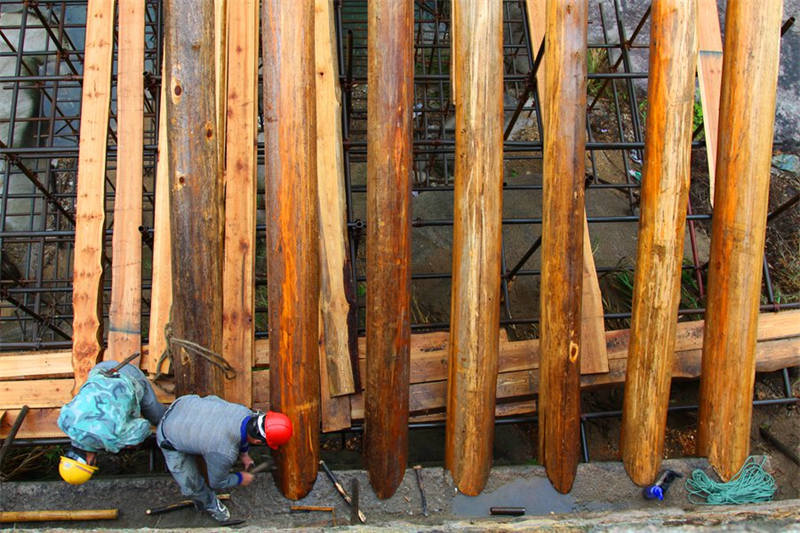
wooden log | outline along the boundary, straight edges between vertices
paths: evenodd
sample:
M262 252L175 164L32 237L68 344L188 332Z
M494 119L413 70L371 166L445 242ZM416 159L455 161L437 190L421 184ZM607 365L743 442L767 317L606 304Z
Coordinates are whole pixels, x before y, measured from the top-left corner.
M342 139L341 106L333 0L315 0L315 40L317 129L316 133L320 228L320 305L323 318L324 334L322 347L325 358L322 363L326 365L327 380L320 384L334 396L352 394L355 390L352 361L357 360L357 312L348 249L346 198Z
M641 194L641 204L628 361L624 399L621 445L623 463L632 480L640 485L653 483L660 470L670 395L671 370L680 297L686 214L691 164L690 165L696 40L695 21L697 4L683 0L654 0L651 9L651 31L646 139Z
M604 335L605 329L602 296L592 251L586 212L584 207L584 223L581 322L581 351L580 366L581 374L602 373L608 371L608 356L605 349ZM536 56L545 35L546 0L526 0L526 9L531 49ZM545 57L544 55L537 70L537 89L540 107L544 107L546 99L545 68Z
M367 187L366 328L367 342L366 403L364 445L365 460L371 485L379 498L388 498L396 491L405 473L408 449L408 387L410 320L410 177L412 161L413 51L413 0L376 0L368 3L368 110Z
M86 29L77 186L76 222L73 285L73 343L72 354L75 373L75 393L87 377L89 372L101 359L103 350L102 287L102 260L104 249L104 187L109 108L111 93L110 82L111 78L114 22L114 0L88 0Z
M168 98L167 103L172 247L173 267L173 304L171 318L173 336L199 345L216 353L222 350L222 262L223 197L218 174L216 108L213 90L208 81L214 79L214 0L168 0L165 4L166 22L165 33ZM172 353L177 395L194 393L219 395L223 393L223 377L220 367L182 347L174 347Z
M225 382L225 398L230 401L250 406L252 399L252 385L251 370L254 358L255 324L255 246L256 226L257 169L258 26L258 0L238 0L228 3L229 34L228 39L228 72L232 83L228 83L227 120L229 133L226 137L225 208L225 234L223 276L222 354L236 372L236 378Z
M114 229L112 239L112 284L109 317L108 348L104 356L108 360L122 361L133 353L141 352L141 307L142 241L139 229L142 223L143 152L144 48L144 15L145 7L141 0L119 0L117 111L117 139L118 143L116 181L114 205Z
M586 58L587 36L587 3L583 0L548 0L546 15L546 55L545 90L550 96L545 104L544 167L542 233L542 270L540 296L540 336L542 349L539 430L539 448L540 460L556 490L565 493L570 490L576 473L579 453L581 312L583 231L573 231L583 223L583 191L586 126L585 116L587 71Z
M169 156L168 152L166 71L162 64L162 80L160 94L158 137L158 157L156 169L154 227L149 330L149 349L143 352L140 362L141 369L151 374L169 369L158 367L158 360L167 348L165 329L170 320L170 314L172 303L172 283L171 244Z
M117 519L119 513L118 509L98 509L96 510L44 510L22 511L0 511L0 523L27 522L64 521L107 520Z
M698 431L698 453L705 456L725 481L735 474L748 456L754 380L756 334L761 285L778 68L782 2L776 1L768 9L757 3L732 0L727 6L717 165L717 177L708 280L708 288Z
M456 16L452 23L455 39L453 76L459 89L459 100L456 112L455 178L452 285L445 461L457 487L464 494L475 496L483 490L491 467L494 436L495 395L498 359L502 225L503 143L503 59L502 2L457 1Z
M263 5L264 108L266 160L268 294L270 354L270 392L272 408L289 416L294 426L294 437L277 452L277 483L284 495L292 500L302 498L310 491L316 479L319 451L318 433L320 425L318 328L319 270L315 126L314 0L283 1L267 0Z
M717 4L716 0L698 0L697 19L697 30L699 45L699 51L697 59L697 73L703 116L704 135L707 153L707 158L709 174L709 191L710 201L713 206L714 199L719 119L720 96L723 60L722 41Z

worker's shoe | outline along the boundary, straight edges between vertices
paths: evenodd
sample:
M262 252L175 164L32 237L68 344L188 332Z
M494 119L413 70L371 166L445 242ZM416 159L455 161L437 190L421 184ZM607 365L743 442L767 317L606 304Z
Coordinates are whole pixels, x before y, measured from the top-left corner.
M226 506L217 498L215 498L215 502L211 508L205 509L216 521L220 522L224 522L230 520L230 513Z

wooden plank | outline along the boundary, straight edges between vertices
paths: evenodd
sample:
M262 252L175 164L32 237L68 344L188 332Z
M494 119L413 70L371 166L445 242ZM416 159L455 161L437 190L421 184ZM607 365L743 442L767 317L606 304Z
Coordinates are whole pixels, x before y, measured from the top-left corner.
M570 490L576 473L579 453L580 393L580 364L583 231L573 231L582 224L583 205L586 127L586 93L587 3L579 0L548 0L546 14L546 54L545 92L550 95L544 106L545 119L542 236L542 266L540 300L540 336L542 349L539 430L539 448L540 460L556 490L565 493Z
M491 468L494 436L495 389L498 362L502 227L503 127L503 54L502 3L456 0L456 18L451 22L457 45L453 50L455 71L451 72L459 89L459 104L456 108L455 169L451 325L450 331L445 460L446 468L450 470L457 488L466 495L475 496L483 490Z
M270 402L270 373L269 369L257 369L251 373L252 380L253 400L253 407L265 411L269 410Z
M112 239L112 285L109 318L108 347L103 359L121 361L134 353L141 352L141 311L142 239L139 229L142 225L143 161L144 38L144 3L140 0L119 0L117 111L117 163L114 205L114 227Z
M64 438L64 434L57 425L57 421L60 411L60 405L59 408L35 409L30 409L18 431L16 438L22 439L35 438ZM8 435L20 411L18 410L8 410L5 418L0 419L0 439L5 439Z
M323 432L327 432L350 428L351 424L350 413L350 399L347 395L337 396L333 396L330 389L326 386L329 381L328 371L326 362L327 360L324 342L324 320L321 307L320 310L319 335L320 379L320 394L321 426Z
M723 57L722 41L717 4L716 0L698 0L697 7L697 31L699 46L699 51L697 59L697 73L703 116L704 135L707 151L707 158L709 173L709 195L712 206L714 202L720 103Z
M228 70L229 50L228 41L230 30L228 17L229 15L228 0L214 0L214 59L215 81L216 120L217 130L217 150L220 171L219 179L224 180L223 171L226 165L226 159L227 105L229 96L228 91ZM237 0L233 3L240 3L242 0Z
M223 273L222 354L237 373L234 379L225 381L224 390L226 400L250 406L252 400L252 385L251 370L254 357L255 325L255 257L257 178L257 137L258 29L258 0L239 0L228 3L229 30L228 43L228 72L232 83L228 83L227 120L229 133L226 137L225 208L225 232Z
M327 380L320 384L334 396L355 393L352 362L356 357L357 317L354 288L350 273L351 268L347 246L348 239L342 138L341 105L333 0L315 0L315 35L317 144L317 171L320 223L320 303L324 324L323 351L326 358L321 362L326 365Z
M18 409L25 405L34 408L59 408L70 401L73 396L71 391L75 381L71 378L65 379L46 379L11 381L0 381L0 406L6 410ZM163 403L169 403L174 400L174 395L168 394L157 387L154 387L158 400Z
M164 65L162 65L162 79L160 97L158 136L158 158L156 170L153 251L150 308L149 337L149 350L143 353L140 363L141 369L151 374L168 370L168 368L158 368L158 360L167 348L165 329L169 321L172 302L171 227L170 218L168 134L167 135L167 97Z
M605 330L602 297L593 256L586 213L584 208L584 220L581 325L581 347L580 370L581 374L608 372L608 359L605 347L604 336ZM545 36L546 0L526 0L526 8L531 48L536 55ZM545 58L544 55L537 71L537 89L540 106L544 107L545 97Z
M584 226L583 245L582 299L581 310L581 346L580 369L581 374L591 374L608 372L608 357L605 340L604 309L593 254L586 214L584 209L583 222Z
M541 392L541 385L537 369L539 365L538 358L530 364L530 369L503 372L498 375L496 394L497 402L496 416L512 414L500 407L510 402L528 403L532 410L514 409L514 414L532 413L535 405L531 399ZM784 368L800 365L800 337L760 341L757 346L757 372L771 372ZM410 407L409 412L412 418L443 412L446 404L447 380L441 380L410 384ZM627 359L624 355L619 358L612 358L609 362L610 371L605 374L582 375L580 379L581 389L590 389L605 386L620 385L624 383L627 363ZM700 377L701 363L701 349L674 352L671 374L673 379L696 379ZM351 416L353 420L363 419L363 394L351 395Z
M651 12L651 34L645 155L641 192L641 212L639 225L627 377L625 387L621 445L623 463L632 480L639 485L652 484L660 470L670 395L670 373L672 365L677 314L680 298L686 214L691 166L691 148L696 38L695 25L696 5L682 0L658 0L653 2Z
M216 108L213 88L207 81L214 79L214 0L172 0L166 3L165 30L168 127L172 255L177 260L173 262L173 303L171 322L173 336L199 345L216 353L222 352L222 245L224 200L219 172ZM177 394L223 394L223 375L220 367L179 347L174 350L172 360Z
M62 375L72 377L73 373L71 352L67 350L60 351L36 352L9 354L0 354L0 380L19 379L30 379L42 376L53 376Z
M379 498L387 498L394 494L405 473L408 450L408 384L410 321L410 177L412 167L413 47L413 0L375 0L368 3L368 50L367 181L366 333L367 337L366 408L364 443L365 461L371 485Z
M736 474L749 454L750 431L754 380L756 332L760 299L778 70L782 4L778 0L768 7L754 2L729 2L726 15L726 36L721 95L717 176L708 277L708 287L698 430L698 453L707 457L724 481Z
M114 19L114 0L88 0L86 29L77 184L76 222L73 285L73 347L72 352L76 388L84 382L89 372L101 359L103 350L102 289L102 260L104 249L104 186L109 108L110 101Z
M300 499L310 491L317 477L320 417L319 396L319 354L318 337L319 269L315 125L315 100L313 92L315 81L314 44L314 0L266 0L263 4L264 109L266 165L268 296L270 352L271 356L270 391L273 409L285 413L292 421L295 432L292 439L277 452L277 484L285 496L291 499Z

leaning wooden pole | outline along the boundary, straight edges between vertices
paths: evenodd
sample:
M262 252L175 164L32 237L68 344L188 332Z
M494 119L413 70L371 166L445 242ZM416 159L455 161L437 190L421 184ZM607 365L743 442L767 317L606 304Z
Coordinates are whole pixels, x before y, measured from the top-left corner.
M760 298L778 69L782 2L777 0L767 9L760 3L741 0L730 0L728 4L726 16L717 164L717 181L712 226L708 295L703 349L698 432L698 453L706 456L723 479L727 480L737 472L748 455L755 370L756 331Z
M292 499L302 498L310 491L316 479L319 451L318 435L320 426L319 387L319 319L318 308L319 292L318 223L317 208L314 24L314 0L266 0L263 4L264 110L266 166L268 293L270 356L270 396L272 409L284 412L292 421L294 428L293 438L277 452L277 482L284 495Z
M409 346L410 340L410 176L412 160L413 50L413 0L375 0L368 3L368 88L367 219L366 370L364 451L370 482L379 498L388 498L396 491L405 473L408 449Z
M142 224L143 144L144 59L145 7L141 0L119 0L119 45L117 101L118 145L115 201L114 206L114 230L112 240L112 286L109 316L108 348L105 359L121 361L132 354L141 351L141 309L142 241L139 229Z
M222 193L218 174L214 52L214 0L166 0L165 39L169 160L173 281L173 298L171 318L172 336L201 346L219 354L222 348ZM223 390L223 374L219 366L183 347L178 347L172 343L172 354L177 396L190 393L222 395Z
M446 466L451 472L456 485L462 493L475 496L484 488L492 462L496 384L498 363L502 224L503 143L503 60L502 5L501 1L481 2L458 0L452 30L457 33L453 75L459 90L456 106L455 182L453 244L453 265L446 434Z
M654 0L652 4L647 123L636 268L633 299L631 331L625 387L621 445L623 462L630 477L637 484L651 484L658 474L663 452L679 301L690 168L696 41L696 2L692 0Z
M104 239L104 186L108 129L108 115L110 102L114 23L114 0L90 0L87 6L86 31L77 184L76 222L73 283L73 340L72 355L75 383L73 393L77 391L86 379L89 372L101 358L103 350L103 296L102 291Z
M539 455L549 478L557 490L565 493L571 489L577 467L579 452L581 305L583 265L583 187L585 164L587 67L586 62L588 5L586 0L549 0L546 8L545 93L550 95L544 105L544 154L542 244L542 270L540 296L540 344L541 348L539 410Z

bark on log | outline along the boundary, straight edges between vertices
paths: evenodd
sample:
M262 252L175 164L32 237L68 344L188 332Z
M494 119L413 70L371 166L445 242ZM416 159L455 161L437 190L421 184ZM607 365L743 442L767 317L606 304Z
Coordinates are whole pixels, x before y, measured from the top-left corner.
M367 300L366 305L367 365L364 451L370 481L378 497L387 498L394 494L405 473L408 448L408 392L410 325L410 175L412 158L413 52L413 0L373 0L368 4L368 76L367 231Z
M73 285L73 366L75 373L75 394L87 377L89 372L101 359L103 348L103 297L102 290L104 239L104 185L108 128L108 113L111 94L111 83L114 19L114 0L90 0L87 6L87 25L86 29L77 186L76 222Z
M218 173L216 110L214 87L215 72L214 57L214 0L167 0L165 7L165 35L169 159L173 280L172 334L220 354L222 347L222 257L223 200ZM223 390L223 375L219 367L185 349L173 346L172 353L177 395L194 393L222 395Z
M237 0L228 3L229 32L228 37L228 72L234 83L224 84L228 89L226 109L229 132L226 138L225 200L226 204L223 285L224 296L222 320L223 356L238 373L234 379L225 382L225 396L227 400L247 405L252 404L252 384L251 371L254 359L255 325L255 294L254 290L255 260L257 164L256 145L257 141L258 51L258 0Z
M114 228L112 240L112 285L109 318L108 348L105 354L105 359L120 361L137 352L141 352L141 309L142 239L139 229L142 224L143 148L144 54L144 31L145 7L141 0L119 0L119 45L117 97L118 160L114 206Z
M680 291L690 167L696 38L696 2L683 0L654 0L652 4L647 123L641 198L641 207L628 362L625 387L621 445L623 462L631 479L641 485L652 483L658 474L663 453Z
M268 291L270 355L270 392L272 409L284 412L294 424L294 436L277 454L277 482L284 495L292 499L302 498L310 491L316 479L319 451L318 435L320 427L318 317L319 275L315 121L314 0L266 0L263 4L264 107L266 164Z
M539 455L549 478L558 491L565 493L570 490L576 473L579 453L581 307L583 265L583 187L585 164L586 121L585 117L587 70L586 59L588 6L586 0L548 0L546 14L545 93L551 95L545 103L544 168L543 196L541 304L540 333L542 357L540 371Z
M483 2L458 0L452 25L456 43L453 76L460 91L456 110L455 181L451 315L445 461L459 490L474 497L483 490L491 467L494 436L494 423L499 337L503 161L503 58L502 5L500 1Z
M778 70L782 1L776 1L767 8L759 3L740 0L730 0L727 8L720 113L717 177L709 269L709 280L703 355L698 432L698 453L706 456L724 481L734 475L748 456L755 370L755 345L761 284Z

